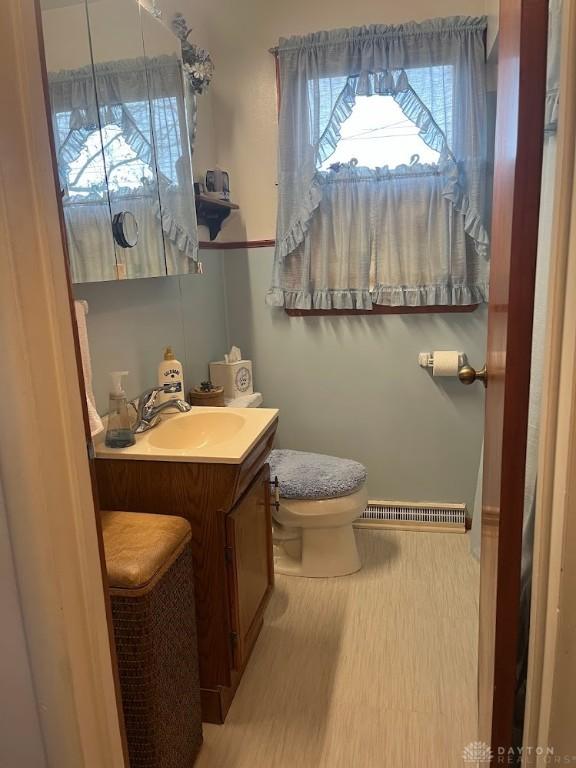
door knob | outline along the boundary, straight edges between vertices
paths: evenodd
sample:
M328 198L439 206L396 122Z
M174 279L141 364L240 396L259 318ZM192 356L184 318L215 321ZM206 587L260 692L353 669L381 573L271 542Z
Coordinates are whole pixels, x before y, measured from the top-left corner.
M480 370L476 371L473 367L468 364L466 364L459 369L458 373L458 377L461 383L468 386L478 380L483 382L485 388L487 385L487 370L485 364Z

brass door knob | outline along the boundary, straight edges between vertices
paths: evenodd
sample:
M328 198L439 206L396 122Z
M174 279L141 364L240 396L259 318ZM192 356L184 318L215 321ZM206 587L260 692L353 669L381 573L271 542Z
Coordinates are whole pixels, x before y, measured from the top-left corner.
M459 369L458 373L458 377L461 383L468 386L478 380L483 382L485 388L487 385L487 370L485 364L480 370L476 371L471 365L466 364Z

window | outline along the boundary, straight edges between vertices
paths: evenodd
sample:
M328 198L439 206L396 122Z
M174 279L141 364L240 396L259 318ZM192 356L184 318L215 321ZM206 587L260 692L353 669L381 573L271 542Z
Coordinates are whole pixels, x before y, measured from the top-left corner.
M351 114L340 127L340 139L333 154L319 165L319 170L328 171L340 165L355 162L360 166L373 169L386 166L393 169L401 165L412 165L416 163L437 165L440 155L438 151L428 146L419 134L419 129L403 112L392 96L376 96L358 96Z
M278 50L278 78L280 91L279 142L279 198L276 248L272 284L266 299L269 305L295 311L374 311L374 307L456 307L477 305L487 299L488 269L488 237L485 225L486 120L484 35L486 23L484 18L453 17L423 22L326 31L282 40Z

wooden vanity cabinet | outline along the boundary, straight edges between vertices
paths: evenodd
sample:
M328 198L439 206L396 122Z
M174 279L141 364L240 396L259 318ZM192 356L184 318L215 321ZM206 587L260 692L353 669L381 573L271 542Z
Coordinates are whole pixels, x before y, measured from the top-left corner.
M272 445L277 425L276 420L240 465L185 462L149 461L97 458L96 470L102 510L123 510L183 516L191 523L192 531L196 607L203 720L207 722L223 723L261 628L265 609L273 587L270 475L266 461Z

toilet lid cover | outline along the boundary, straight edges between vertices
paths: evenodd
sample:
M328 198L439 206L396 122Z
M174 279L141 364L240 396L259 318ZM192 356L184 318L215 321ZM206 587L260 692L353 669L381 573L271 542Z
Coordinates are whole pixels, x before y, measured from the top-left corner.
M291 499L328 499L350 495L359 490L366 480L367 472L363 465L355 461L326 455L283 449L276 449L271 452L269 459L272 480L278 476L281 497Z

